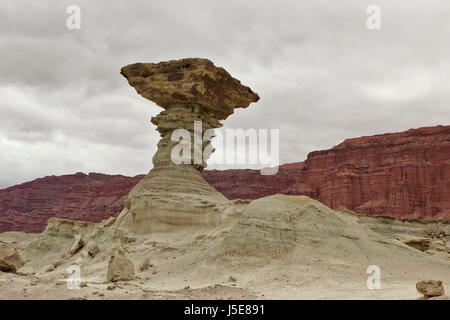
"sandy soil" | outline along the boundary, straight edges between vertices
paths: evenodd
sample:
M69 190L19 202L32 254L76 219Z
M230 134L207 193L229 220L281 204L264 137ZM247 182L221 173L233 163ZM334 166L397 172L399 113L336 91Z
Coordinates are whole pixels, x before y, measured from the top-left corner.
M28 234L16 232L7 232L0 235L0 240L10 243L17 249L25 263L17 274L0 272L0 299L416 299L420 297L414 285L421 279L440 279L448 287L450 283L450 261L448 252L431 250L425 252L409 247L392 237L385 220L377 224L376 219L368 220L350 212L333 210L318 202L303 196L286 196L276 195L253 201L237 214L234 222L217 227L197 229L191 225L145 235L125 234L110 223L95 224L52 219L43 234ZM113 247L121 247L135 266L136 280L113 283L106 281L107 264ZM64 254L71 245L75 234L81 234L85 242L94 241L101 251L92 258L85 247L68 259ZM379 266L381 273L381 289L369 290L366 283L369 276L366 269L371 265ZM67 282L69 275L67 268L74 265L80 267L82 286L78 289L68 289ZM428 226L400 223L393 221L396 233L413 230L418 233ZM146 260L150 262L149 268L140 268ZM47 267L54 263L54 268Z

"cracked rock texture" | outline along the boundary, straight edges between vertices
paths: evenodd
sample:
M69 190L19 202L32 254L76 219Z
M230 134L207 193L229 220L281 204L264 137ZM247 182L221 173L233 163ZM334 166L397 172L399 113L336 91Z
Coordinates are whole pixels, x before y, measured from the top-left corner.
M5 242L1 241L0 242L0 271L7 272L14 272L14 273L24 265L24 263L18 253L16 249L11 245Z

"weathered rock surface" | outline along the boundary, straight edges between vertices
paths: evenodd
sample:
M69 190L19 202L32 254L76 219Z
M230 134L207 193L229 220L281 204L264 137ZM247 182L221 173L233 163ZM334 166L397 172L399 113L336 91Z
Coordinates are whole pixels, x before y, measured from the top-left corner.
M134 265L125 255L122 249L118 248L114 248L108 264L107 277L107 281L111 281L114 282L122 280L133 280L135 277Z
M41 178L5 189L0 190L0 233L6 231L23 231L36 233L44 231L48 219L54 217L65 219L99 222L110 217L117 217L124 207L123 197L127 195L130 191L145 175L131 177L93 173L88 174L78 173L73 175L53 176ZM273 176L261 175L259 170L204 170L201 175L211 186L230 199L253 199L281 192L294 182L297 174L301 167L301 163L280 166L279 173ZM104 223L115 223L115 219ZM290 166L295 166L291 170Z
M56 267L55 264L52 263L50 264L44 268L45 273L46 272L50 272L54 271Z
M221 220L224 208L230 204L229 200L207 183L199 174L206 166L206 160L213 150L209 145L213 135L205 135L206 131L222 126L219 121L227 118L237 108L246 108L250 103L259 100L258 95L232 77L222 68L215 67L208 59L183 59L155 64L149 63L139 63L123 67L121 73L142 96L156 103L166 109L152 119L161 135L157 151L153 158L154 167L130 192L124 199L125 207L118 218L116 224L117 228L129 230L133 233L145 233L192 225L216 226ZM175 148L179 143L187 146L178 162L173 157ZM183 140L173 140L173 132L182 128L187 135ZM196 126L196 121L201 122L201 126ZM205 152L208 147L209 153Z
M24 265L23 261L21 260L20 256L15 248L6 242L0 241L0 271L7 272L14 272L14 273Z
M77 174L58 176L49 176L0 190L0 232L9 231L41 232L45 229L48 219L53 217L66 219L99 222L112 216L117 216L123 208L123 203L122 199L143 176L129 177L118 175L109 175L94 173L87 174L77 173Z
M150 262L149 258L145 258L139 265L139 270L141 271L145 271L149 269L152 265Z
M203 171L202 175L205 180L216 189L223 194L229 199L255 199L274 194L281 193L296 182L296 178L303 168L303 162L280 165L277 175L261 175L260 170L241 169L219 170L207 170Z
M409 246L422 251L433 254L435 252L450 253L450 251L446 244L445 240L414 236L406 234L394 234L394 238L404 243Z
M245 208L242 215L227 234L216 250L214 258L228 260L236 259L243 263L248 259L275 259L287 263L320 263L321 258L314 261L313 257L325 257L338 262L341 266L345 265L342 259L353 262L361 261L365 263L378 256L381 260L384 255L391 255L417 250L405 248L394 240L387 240L362 223L357 215L347 212L335 211L321 203L306 196L295 196L278 194L253 200ZM420 253L409 252L413 255L426 256Z
M121 73L136 90L140 95L166 109L170 109L174 105L195 105L214 114L214 119L223 120L233 113L235 108L246 108L252 102L259 101L259 96L246 86L241 85L240 81L232 77L225 69L217 67L208 59L189 58L157 63L135 63L122 68Z
M87 246L86 247L89 255L91 256L95 256L99 251L100 250L98 246L95 242L91 241L87 244Z
M425 251L429 249L431 244L431 239L430 238L420 237L415 236L406 234L394 234L393 237L398 240L407 245L421 251Z
M442 282L443 281L433 280L422 280L416 284L416 288L419 293L423 294L425 298L435 297L439 296L443 296L445 292Z

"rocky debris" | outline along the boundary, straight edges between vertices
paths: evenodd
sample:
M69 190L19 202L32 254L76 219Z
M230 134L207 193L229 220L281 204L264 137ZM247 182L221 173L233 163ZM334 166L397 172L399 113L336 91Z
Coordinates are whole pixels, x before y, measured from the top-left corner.
M7 272L11 272L16 273L18 269L20 269L24 264L24 262L22 261L20 256L15 248L6 242L0 241L0 271Z
M100 250L98 246L95 242L91 241L87 244L87 251L90 256L95 256L99 251Z
M44 233L54 236L61 236L66 237L70 236L75 237L75 235L79 233L79 230L83 230L86 232L90 232L94 230L98 226L94 223L86 221L72 220L57 218L50 218L47 222L47 226L44 231Z
M139 268L140 271L145 271L149 269L149 268L153 266L150 262L151 261L147 258L146 258L140 263Z
M123 208L123 198L144 175L133 177L127 177L119 175L110 175L95 173L86 174L78 173L69 175L55 176L49 176L0 190L0 211L2 215L0 222L0 233L7 231L22 231L38 233L45 229L48 219L53 217L94 222L98 223L112 216L117 216Z
M107 281L110 282L110 281L114 282L122 280L133 280L135 277L134 266L132 262L126 257L122 249L118 247L114 248L108 264L107 277Z
M450 300L450 298L448 296L444 295L441 296L428 298L427 300Z
M71 257L75 254L83 247L85 243L80 234L76 234L72 243L70 247L66 253L66 258L70 258Z
M281 261L288 260L292 263L297 259L304 265L309 255L318 256L317 250L327 255L327 259L340 259L344 253L347 259L356 261L370 254L379 255L381 251L385 254L391 250L404 250L403 246L392 239L387 247L385 237L376 233L360 222L357 216L343 212L335 211L319 202L306 196L291 196L278 194L254 200L246 206L241 217L231 228L215 251L213 261L244 261L256 258L265 261L273 259Z
M117 219L116 225L117 229L126 229L133 233L147 233L177 227L177 223L184 225L200 225L211 227L222 221L219 213L231 202L207 183L200 174L206 166L206 162L213 150L210 145L213 129L221 127L220 121L225 119L234 112L234 108L244 108L259 100L259 96L248 87L243 85L222 68L217 67L207 59L192 58L158 63L137 63L123 67L120 72L136 90L139 94L166 109L151 119L161 136L153 161L154 167L130 192L124 199L125 207ZM174 132L186 134L174 140ZM174 159L173 154L180 155L179 159Z
M416 288L419 293L423 294L425 299L431 298L432 297L436 297L443 296L445 292L442 282L443 281L433 280L421 280L423 281L419 281L416 285Z
M303 194L315 199L332 208L343 206L351 210L364 214L413 219L450 220L450 185L447 180L450 173L450 126L436 126L409 130L404 132L385 134L349 139L328 150L311 152L304 163L304 167L296 179L297 181L284 192L288 194Z
M430 248L431 240L430 238L420 237L415 236L406 234L394 234L393 237L398 240L407 245L421 251L426 251Z

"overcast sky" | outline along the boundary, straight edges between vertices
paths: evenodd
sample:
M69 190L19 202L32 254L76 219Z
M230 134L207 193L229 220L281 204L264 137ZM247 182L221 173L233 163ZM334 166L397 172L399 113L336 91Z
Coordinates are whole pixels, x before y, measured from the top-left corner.
M156 62L187 57L200 57L209 59L258 93L262 99L246 109L239 109L224 122L224 128L280 128L280 159L282 163L303 161L309 152L329 148L348 138L441 124L450 125L450 4L449 0L325 1L312 0L272 1L167 0L161 1L20 1L0 1L0 188L48 175L70 174L80 171L134 175L149 172L159 136L149 120L163 109L139 96L119 73L122 66L136 62ZM81 7L81 30L68 30L66 9L71 3ZM381 8L381 30L369 30L366 25L368 6L374 4Z

